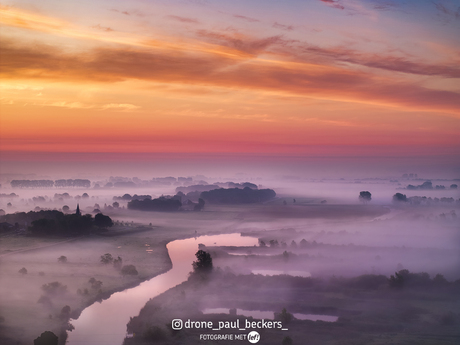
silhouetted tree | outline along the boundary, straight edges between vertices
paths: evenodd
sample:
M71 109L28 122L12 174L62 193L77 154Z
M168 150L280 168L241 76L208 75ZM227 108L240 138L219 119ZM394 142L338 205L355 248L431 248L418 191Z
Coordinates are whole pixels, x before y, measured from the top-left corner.
M70 314L71 310L70 306L66 305L61 310L59 317L60 318L64 320L68 319L70 318Z
M407 202L407 198L406 195L400 193L396 193L393 197L393 202Z
M44 331L39 337L34 340L34 345L58 345L58 338L54 333L49 331Z
M58 262L61 263L67 263L67 257L65 256L61 256L58 258Z
M97 213L94 219L94 225L100 228L112 227L113 226L113 222L111 218L108 216L103 215L102 213Z
M118 270L121 270L122 266L122 259L119 255L117 259L114 259L113 264L114 268Z
M134 265L127 265L122 267L121 272L122 275L138 275L138 272Z
M195 255L197 259L197 260L192 263L193 268L195 272L208 272L212 271L213 267L212 259L210 254L209 253L202 250L198 250Z
M24 275L28 273L27 269L24 267L22 268L17 272Z
M113 262L113 258L111 254L109 253L107 253L105 254L100 257L101 259L100 258L101 263L108 264L112 263Z
M199 198L198 200L198 204L194 206L194 211L200 211L204 208L205 202L202 198Z
M368 191L361 191L359 196L359 200L362 202L367 202L371 201L371 193Z
M50 295L61 294L62 294L66 293L67 289L67 286L63 285L59 282L55 281L57 282L53 282L46 284L44 284L41 288L44 292Z
M160 211L165 212L178 211L182 204L179 200L174 199L170 199L163 197L151 200L147 198L143 200L134 199L128 203L128 209L140 210L145 211Z

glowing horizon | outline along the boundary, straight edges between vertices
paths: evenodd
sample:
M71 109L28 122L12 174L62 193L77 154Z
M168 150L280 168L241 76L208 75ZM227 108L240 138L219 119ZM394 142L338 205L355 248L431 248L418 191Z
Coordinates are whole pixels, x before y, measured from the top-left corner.
M165 3L158 1L45 1L39 2L1 0L0 5L1 68L0 99L1 104L0 149L3 157L45 153L208 153L354 156L391 155L398 156L447 154L458 158L460 139L460 47L458 36L460 25L460 10L454 1L361 1L357 0L267 1L172 1Z

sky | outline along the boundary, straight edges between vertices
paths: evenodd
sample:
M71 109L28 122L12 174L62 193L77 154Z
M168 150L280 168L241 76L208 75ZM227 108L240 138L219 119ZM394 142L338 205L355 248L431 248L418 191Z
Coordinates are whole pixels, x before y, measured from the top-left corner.
M456 0L282 0L208 0L96 0L62 1L0 0L0 158L4 163L19 162L26 171L29 163L42 160L121 161L145 160L145 155L168 155L179 160L188 155L282 157L377 157L414 158L445 157L445 162L460 161L460 1Z

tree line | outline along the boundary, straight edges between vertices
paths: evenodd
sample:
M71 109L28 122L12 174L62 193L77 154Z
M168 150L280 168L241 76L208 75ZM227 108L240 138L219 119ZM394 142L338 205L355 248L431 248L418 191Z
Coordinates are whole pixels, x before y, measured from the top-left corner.
M91 185L91 181L86 179L60 179L55 181L51 180L12 180L10 183L12 188L50 188L55 187L59 188L66 187L76 187L89 188Z

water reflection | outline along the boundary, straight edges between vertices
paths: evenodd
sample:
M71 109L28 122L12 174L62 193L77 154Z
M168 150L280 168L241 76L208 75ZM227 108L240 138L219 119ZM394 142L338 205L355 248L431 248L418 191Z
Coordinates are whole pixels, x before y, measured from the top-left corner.
M86 344L102 345L107 344L114 345L121 344L126 335L126 326L130 317L138 315L140 310L148 300L183 282L187 277L192 268L191 263L196 259L195 254L198 249L198 244L213 245L252 246L257 243L257 239L249 237L242 237L238 234L228 234L224 235L207 236L170 242L167 247L173 266L171 270L139 285L137 287L113 294L109 299L96 303L85 309L77 320L70 320L76 329L68 334L68 344L73 345Z

